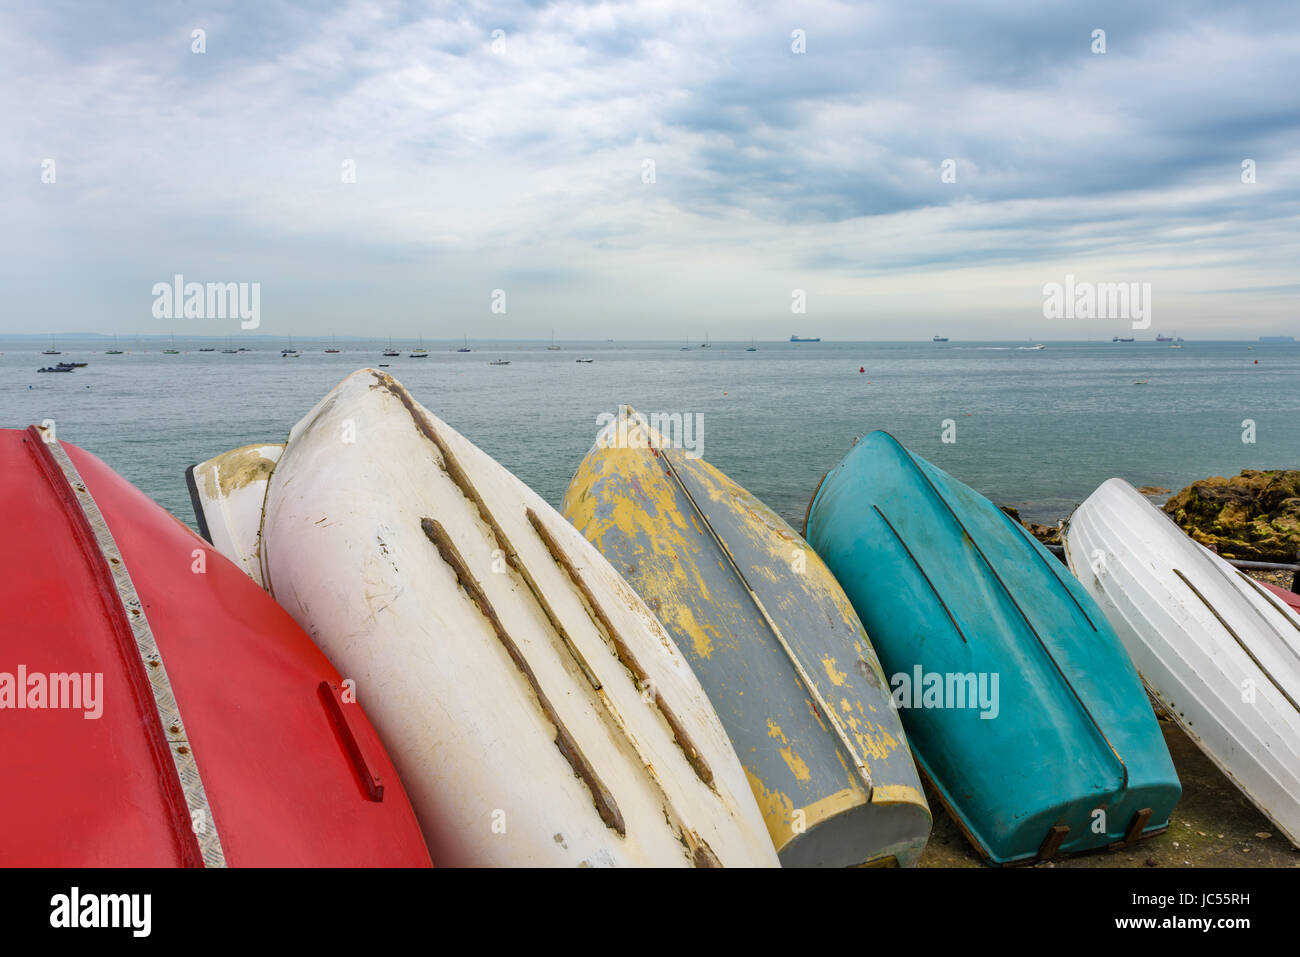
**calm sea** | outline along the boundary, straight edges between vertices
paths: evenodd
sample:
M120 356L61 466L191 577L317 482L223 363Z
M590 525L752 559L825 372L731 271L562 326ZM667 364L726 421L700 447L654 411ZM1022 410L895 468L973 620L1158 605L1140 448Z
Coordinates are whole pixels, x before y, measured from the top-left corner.
M817 480L863 433L880 428L1000 504L1016 505L1027 519L1054 523L1109 476L1176 490L1204 476L1234 474L1242 468L1300 467L1300 344L1189 342L1179 350L1160 343L1048 343L1044 350L1027 350L1027 343L767 343L715 343L707 349L662 343L562 343L562 351L547 351L543 342L470 343L474 352L458 355L455 343L428 342L429 358L381 358L378 343L338 342L339 354L325 354L328 343L297 339L298 359L281 359L282 340L244 339L251 353L200 352L198 342L180 343L180 355L164 355L164 341L121 340L126 354L110 357L104 340L60 340L60 357L40 355L49 342L0 338L0 426L12 428L54 419L58 437L92 451L177 516L193 526L184 468L223 450L257 441L283 441L291 425L350 371L383 363L423 403L557 506L573 471L594 440L597 416L627 402L640 411L701 415L704 456L798 527ZM90 363L72 374L38 374L37 367L62 360ZM955 442L943 442L946 419L955 426Z

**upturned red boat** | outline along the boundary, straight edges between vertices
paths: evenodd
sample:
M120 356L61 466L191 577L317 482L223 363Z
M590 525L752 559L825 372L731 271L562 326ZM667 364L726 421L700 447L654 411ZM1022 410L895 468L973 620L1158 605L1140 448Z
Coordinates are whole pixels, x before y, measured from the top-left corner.
M3 530L5 616L0 638L0 864L14 866L430 866L429 853L394 767L348 684L291 618L236 567L95 456L35 428L0 431L0 526Z

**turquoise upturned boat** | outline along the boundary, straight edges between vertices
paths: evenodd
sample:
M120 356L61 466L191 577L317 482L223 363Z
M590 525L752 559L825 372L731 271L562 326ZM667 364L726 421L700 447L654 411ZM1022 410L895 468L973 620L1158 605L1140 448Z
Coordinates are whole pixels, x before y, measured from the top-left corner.
M978 493L910 452L885 432L865 436L823 479L809 504L805 537L835 574L862 619L883 665L919 765L971 842L993 864L1026 863L1128 843L1164 830L1182 791L1159 726L1134 667L1103 613L1059 561L1016 522Z

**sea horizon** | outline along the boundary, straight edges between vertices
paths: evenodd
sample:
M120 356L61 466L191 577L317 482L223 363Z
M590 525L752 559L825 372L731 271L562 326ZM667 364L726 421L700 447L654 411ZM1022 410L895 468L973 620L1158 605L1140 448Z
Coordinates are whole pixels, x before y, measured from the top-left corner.
M332 337L293 337L298 359L281 358L289 336L238 337L250 351L231 355L188 348L178 336L176 356L161 351L171 337L149 337L150 349L132 349L118 337L123 355L103 355L104 337L59 342L59 360L41 354L49 340L0 338L0 425L13 428L53 419L60 437L94 452L187 523L193 524L183 468L241 444L284 441L290 428L345 376L360 368L385 366L424 405L494 456L551 503L558 505L576 466L595 439L599 418L626 402L645 414L679 415L701 423L703 456L772 507L797 530L817 481L862 434L881 428L1000 505L1015 506L1026 521L1055 525L1102 482L1116 474L1134 484L1177 491L1197 480L1251 468L1300 468L1300 440L1290 425L1300 411L1300 345L1247 340L1170 343L1050 342L1036 350L1023 339L934 342L768 341L712 340L709 349L668 340L587 341L511 340L468 339L472 353L455 352L464 340L425 339L425 358L410 355L414 340L392 340L398 356L382 356L387 337L337 338L338 353L323 352ZM39 375L37 367L73 359L89 365L66 375Z

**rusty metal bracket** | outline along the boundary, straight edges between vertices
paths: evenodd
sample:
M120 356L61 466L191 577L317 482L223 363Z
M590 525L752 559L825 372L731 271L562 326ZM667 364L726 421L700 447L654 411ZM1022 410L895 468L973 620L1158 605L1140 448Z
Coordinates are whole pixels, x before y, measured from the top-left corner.
M1152 808L1148 807L1136 812L1125 833L1123 844L1128 845L1136 842L1140 837L1152 815Z
M1036 862L1047 862L1054 858L1070 830L1069 825L1054 825L1049 831L1042 844L1035 859Z

